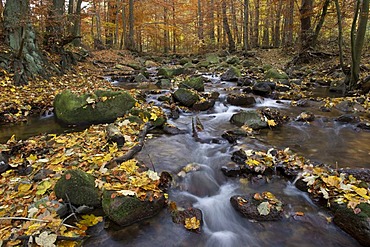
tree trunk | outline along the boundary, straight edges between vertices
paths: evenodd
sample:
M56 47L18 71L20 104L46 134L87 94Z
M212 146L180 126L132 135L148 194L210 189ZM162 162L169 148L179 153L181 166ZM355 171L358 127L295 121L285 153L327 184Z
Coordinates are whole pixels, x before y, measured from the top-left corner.
M122 31L121 36L120 49L124 48L122 47L127 47L127 30L126 13L125 4L123 4L122 7Z
M201 0L198 0L198 6L197 10L198 16L198 36L199 40L203 41L204 39L204 33L203 16Z
M259 45L259 16L260 0L255 0L255 7L254 22L253 31L252 46L254 47L258 47Z
M7 44L11 47L15 54L14 67L14 82L16 85L27 84L28 78L39 75L44 76L44 61L36 43L36 35L30 22L30 9L28 0L7 0L5 5L4 14L4 19L5 39Z
M173 53L176 53L177 48L176 45L177 45L176 40L176 34L177 36L176 29L176 22L175 5L175 1L173 0L172 3L172 13L173 29L173 36L172 34L173 38Z
M44 37L44 43L46 47L50 48L50 50L54 50L57 45L61 40L64 35L63 31L63 27L64 25L63 20L65 12L65 1L63 0L53 0L52 5L48 14L47 20L46 33Z
M313 34L312 36L311 18L313 11L313 0L302 0L302 2L300 10L300 16L301 26L300 39L301 51L303 51L307 50L311 47Z
M365 39L366 29L369 13L369 0L357 0L355 12L351 30L351 52L352 56L351 69L350 77L348 85L348 89L351 90L355 89L359 85L356 85L359 80L360 68L360 63L362 52L363 47ZM358 26L356 31L356 24L359 17Z
M289 0L288 4L284 13L284 18L285 16L284 23L284 30L283 41L284 47L291 47L293 44L293 28L294 8L294 0Z
M214 0L210 0L209 13L209 21L210 25L209 30L209 37L212 45L215 41L215 28L214 11L215 7Z
M82 0L79 0L77 1L76 10L74 14L74 20L72 32L72 37L74 37L73 42L72 42L74 46L80 46L81 44L81 8Z
M238 22L236 16L237 18L236 12L234 0L231 0L231 8L232 24L234 36L236 40L236 42L238 45L241 41L241 39L238 28Z
M270 6L267 10L266 15L264 19L263 31L262 42L262 47L267 48L269 47L269 41L270 37L269 33L270 23L270 11L271 11L270 0L267 0L267 6Z
M334 0L336 9L338 24L338 48L339 52L340 64L342 71L346 76L348 76L345 68L343 54L343 36L342 19L341 12L338 0Z
M277 8L275 23L274 36L273 41L274 39L274 47L277 48L279 47L281 42L280 33L281 17L283 2L283 0L279 0Z
M169 51L169 41L168 18L168 11L167 6L168 5L164 6L163 12L164 28L164 44L163 51L166 55ZM167 0L165 0L165 3L167 3Z
M249 0L244 0L244 15L243 32L243 45L244 51L247 51L249 48L249 37L248 33L249 27Z
M230 51L231 53L235 51L235 45L228 22L226 10L226 1L224 0L222 0L222 11L223 27L227 36L229 49L229 53Z
M318 23L315 29L315 31L312 38L312 46L314 47L316 46L319 34L324 23L328 8L331 0L325 0L325 1L322 8L322 12Z
M128 25L129 23L128 38L127 49L133 51L135 50L135 46L134 31L134 0L129 0L129 18Z

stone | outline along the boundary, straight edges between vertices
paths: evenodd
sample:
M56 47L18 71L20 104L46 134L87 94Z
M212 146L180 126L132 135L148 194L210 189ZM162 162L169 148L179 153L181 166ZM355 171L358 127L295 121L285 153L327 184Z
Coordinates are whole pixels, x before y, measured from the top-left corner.
M172 87L172 84L170 79L163 79L163 78L159 80L155 85L160 88L164 89L168 89Z
M255 110L251 110L247 111L242 111L235 114L231 117L230 122L238 126L242 126L245 125L255 130L266 128L268 127L267 123L266 122L262 120L262 116Z
M344 114L340 116L335 119L335 121L342 123L358 123L360 122L360 118L358 116L351 114Z
M185 80L179 84L179 88L187 88L187 89L191 88L199 92L203 92L204 90L204 81L203 77L199 76L200 77L193 77L189 79Z
M255 104L256 102L255 98L252 96L247 94L241 93L243 94L229 94L227 97L227 102L231 104L231 105L240 106L250 106Z
M236 56L229 56L228 58L227 56L226 63L229 64L238 64L240 61L238 57Z
M238 86L253 86L256 82L256 80L250 77L242 77L244 78L239 78L238 82L237 83Z
M177 224L180 224L185 225L185 219L190 219L194 217L200 222L200 226L202 225L202 221L203 217L202 212L200 209L192 207L188 208L181 210L176 209L171 211L172 221ZM200 228L195 231L199 232L200 230Z
M56 183L54 189L55 194L57 198L61 198L64 202L79 206L84 205L86 206L99 207L101 206L101 199L99 190L95 186L95 179L92 175L85 172L81 170L76 169L74 170L67 170Z
M191 90L183 88L179 88L179 89L175 91L173 95L175 100L176 100L179 102L183 105L189 107L193 106L199 99L199 95L195 92Z
M201 100L194 103L192 107L193 110L196 111L204 111L208 110L214 106L215 104L215 100L213 99L204 99L206 100Z
M134 77L134 82L139 83L143 82L147 82L148 80L145 75L144 75L141 73L140 73Z
M342 80L338 81L337 79L336 81L332 81L330 84L329 91L332 92L336 92L341 93L345 92L345 86L346 88L344 81Z
M236 211L246 218L258 221L275 221L279 220L283 218L283 213L282 206L281 202L278 200L279 203L275 204L267 204L269 209L268 214L262 213L259 212L258 208L261 203L268 203L268 200L262 198L257 200L255 194L248 195L235 195L230 198L230 202ZM281 205L276 205L280 203Z
M315 119L315 115L313 113L305 111L305 112L300 113L300 114L296 119L296 121L306 122L310 122L314 120Z
M177 76L185 73L185 68L183 67L174 67L163 66L158 69L158 76L163 76L165 78L169 79L175 76Z
M182 130L175 126L167 123L163 125L163 131L167 134L173 135L184 134L188 132L186 130Z
M289 77L285 72L274 68L270 68L270 69L266 71L265 75L265 79L289 79Z
M358 213L356 215L352 209L345 206L339 206L335 211L334 217L333 219L334 223L338 226L357 240L361 245L365 246L369 246L370 240L370 205L366 203L361 203L356 207L361 211Z
M241 73L239 69L233 66L231 66L225 73L221 75L221 80L226 81L239 81L237 80L241 77Z
M116 143L118 147L122 147L124 145L125 141L125 139L123 135L120 130L115 124L111 123L106 128L106 133L108 142L112 143Z
M262 96L266 96L270 94L272 91L272 90L271 86L269 82L257 82L254 86L253 84L252 90L254 94Z
M210 53L206 55L206 61L210 64L216 64L220 63L220 59L217 54L213 53Z
M8 163L8 159L7 155L4 154L0 152L0 174L8 170L10 167Z
M241 166L235 163L231 162L228 163L228 164L221 167L221 170L225 176L230 177L237 177L244 173L244 171L241 167Z
M154 198L151 202L147 199L141 200L134 196L117 196L112 199L112 193L115 191L104 191L102 199L102 205L104 212L112 221L121 226L127 226L145 219L151 218L160 212L163 208L165 204L165 199L162 193L159 198Z
M122 116L134 106L136 101L129 93L123 90L119 91L114 91L106 90L108 91L99 90L89 94L84 94L80 96L67 90L57 94L54 100L54 110L57 120L65 124L72 125L76 125L96 123L105 123L112 122L117 118Z

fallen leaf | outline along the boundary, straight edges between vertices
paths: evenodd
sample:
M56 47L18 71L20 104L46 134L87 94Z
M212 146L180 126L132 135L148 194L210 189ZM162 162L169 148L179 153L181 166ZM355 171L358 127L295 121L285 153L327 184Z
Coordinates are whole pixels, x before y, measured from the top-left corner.
M259 204L257 208L258 211L260 215L265 215L265 216L269 214L270 212L270 204L267 202L263 202Z

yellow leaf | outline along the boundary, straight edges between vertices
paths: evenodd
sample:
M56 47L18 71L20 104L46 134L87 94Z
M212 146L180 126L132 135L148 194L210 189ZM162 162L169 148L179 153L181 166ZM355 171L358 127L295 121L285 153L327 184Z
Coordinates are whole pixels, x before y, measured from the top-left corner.
M370 199L370 197L366 194L368 193L367 189L363 188L356 188L354 189L356 193L362 197L367 200Z
M194 230L199 229L200 225L200 220L199 220L195 217L191 217L193 218L185 218L185 228L190 230Z
M151 113L150 121L151 120L156 121L158 117L155 113Z
M330 186L339 188L340 186L341 179L339 177L335 176L331 176L327 177L322 177L322 179L326 184Z
M24 193L25 193L31 189L32 185L33 184L29 184L23 183L18 186L18 191Z
M103 218L100 216L96 216L92 214L88 215L84 215L82 216L83 220L79 221L79 225L80 224L87 226L92 226L97 224L98 223L103 221Z
M46 180L44 181L37 186L36 196L37 195L41 195L45 194L45 193L52 185L49 180Z
M269 126L273 127L277 125L275 121L273 120L267 120L267 122L268 126Z

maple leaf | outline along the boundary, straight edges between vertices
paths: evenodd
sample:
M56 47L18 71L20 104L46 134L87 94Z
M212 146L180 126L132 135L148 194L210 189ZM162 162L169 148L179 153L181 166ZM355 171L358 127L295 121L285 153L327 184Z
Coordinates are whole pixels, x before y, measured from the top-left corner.
M48 180L44 180L44 181L40 183L37 187L36 195L41 195L45 194L46 191L50 188L51 188L52 185L50 181Z
M258 211L260 215L265 215L265 216L269 214L270 212L270 206L269 202L263 202L259 204L257 208Z
M57 239L57 235L55 234L50 234L44 231L39 236L35 238L36 243L40 246L45 247L52 247L57 246L53 243L55 243Z
M200 220L198 220L195 216L190 218L185 218L185 223L184 225L186 229L191 230L196 230L200 228Z
M82 217L83 219L79 221L79 224L87 226L89 226L89 227L94 225L98 224L98 223L103 221L103 218L100 216L96 216L92 214L88 215L82 215Z

